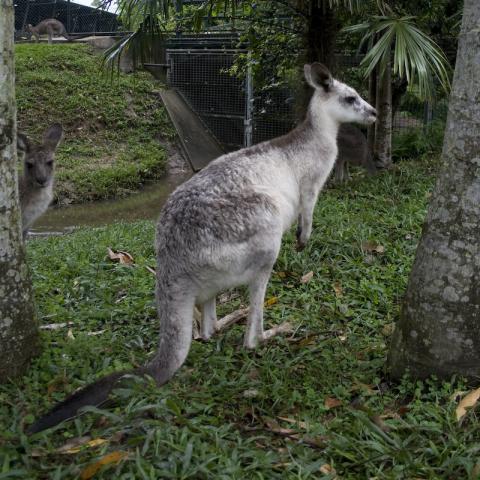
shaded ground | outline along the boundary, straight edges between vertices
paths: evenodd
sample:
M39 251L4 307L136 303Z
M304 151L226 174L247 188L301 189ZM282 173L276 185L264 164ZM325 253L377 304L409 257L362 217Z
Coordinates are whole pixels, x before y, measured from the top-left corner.
M164 147L173 137L174 133L158 93L158 86L146 72L133 75L121 74L110 80L100 69L100 59L88 45L68 44L21 44L16 46L16 86L19 129L32 136L39 138L48 125L55 122L62 123L66 132L64 141L59 149L57 157L57 175L55 198L58 203L70 203L122 196L136 190L148 181L160 178L164 174L168 155Z
M441 479L474 478L480 437L475 411L470 411L461 424L455 419L456 391L466 389L460 378L447 382L412 382L406 377L399 386L389 383L385 370L387 346L413 258L434 177L435 162L426 160L397 164L391 171L324 192L316 208L313 238L303 253L295 252L293 232L287 234L267 292L266 326L289 320L298 328L292 337L280 338L250 354L241 348L244 326L237 326L207 342L194 341L186 364L168 386L158 390L146 383L117 392L118 407L107 410L96 410L49 433L27 438L21 434L23 426L67 393L110 371L142 364L155 350L158 327L153 298L154 278L145 266L154 266L153 223L145 222L84 230L63 238L33 239L28 245L41 324L72 323L57 330L43 330L44 351L24 378L0 388L0 478L75 478L89 467L105 456L111 461L94 477L108 479L158 478L225 479ZM118 265L105 260L107 246L132 253L135 266ZM241 289L230 296L222 296L220 314L231 312L246 302ZM58 450L72 439L84 444L80 449Z

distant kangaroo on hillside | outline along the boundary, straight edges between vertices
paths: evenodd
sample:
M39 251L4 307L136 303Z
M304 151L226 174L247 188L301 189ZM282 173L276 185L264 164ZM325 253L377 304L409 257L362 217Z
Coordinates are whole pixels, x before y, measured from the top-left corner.
M377 169L371 154L369 150L365 136L360 129L353 125L349 124L344 124L340 126L337 137L338 150L338 154L334 169L334 180L339 183L348 180L349 175L348 168L349 165L360 166L364 167L370 175L376 173Z
M52 40L54 35L58 35L62 36L71 42L72 38L67 34L64 24L58 20L50 18L40 21L35 27L28 23L28 30L32 33L38 43L41 35L44 34L48 34L48 43L52 45Z
M159 387L168 382L185 361L192 341L193 313L195 303L202 306L201 337L207 341L218 329L215 296L221 291L241 285L249 285L250 302L244 346L251 349L272 336L279 328L264 331L263 320L264 297L271 272L279 252L283 234L298 220L297 245L300 250L306 246L312 230L313 211L319 193L333 168L337 154L337 132L340 124L345 122L374 123L377 112L352 88L334 79L324 65L315 63L304 67L305 78L314 91L305 121L287 135L219 157L172 193L161 211L156 230L156 299L160 331L157 351L146 365L130 372L116 372L101 378L68 398L31 426L29 432L41 431L75 415L80 407L101 404L107 400L110 392L122 383L127 373L152 376Z
M46 130L42 144L35 144L30 141L27 136L21 133L17 133L17 149L24 153L24 171L18 182L22 217L22 223L23 237L25 238L29 229L36 219L42 215L47 209L53 198L54 166L54 154L62 138L63 133L62 126L58 124L53 124Z

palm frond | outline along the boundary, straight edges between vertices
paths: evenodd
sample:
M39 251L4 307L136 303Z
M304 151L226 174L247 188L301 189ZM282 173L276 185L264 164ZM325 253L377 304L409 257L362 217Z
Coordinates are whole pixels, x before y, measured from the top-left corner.
M432 98L434 90L432 79L436 78L444 90L448 93L450 86L450 68L446 56L436 43L417 27L413 23L414 17L408 16L398 17L392 14L391 16L374 16L370 21L360 24L345 28L344 32L355 33L365 33L361 41L361 47L368 41L372 46L362 61L361 65L366 67L365 75L368 76L378 65L381 76L383 74L393 53L392 65L394 74L407 79L408 83L417 85L421 97Z

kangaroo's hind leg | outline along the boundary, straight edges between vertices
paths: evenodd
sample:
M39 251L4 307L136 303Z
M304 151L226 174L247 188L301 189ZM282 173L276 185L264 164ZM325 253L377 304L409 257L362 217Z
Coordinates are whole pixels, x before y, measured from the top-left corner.
M210 299L203 303L202 308L202 315L201 328L200 335L203 340L207 340L215 333L217 324L216 305L215 297Z
M252 349L258 346L261 342L266 341L275 336L282 333L287 333L292 331L292 326L287 322L268 330L264 332L263 317L263 309L266 290L271 271L271 268L261 272L249 285L250 301L250 305L247 322L247 328L244 340L244 347Z

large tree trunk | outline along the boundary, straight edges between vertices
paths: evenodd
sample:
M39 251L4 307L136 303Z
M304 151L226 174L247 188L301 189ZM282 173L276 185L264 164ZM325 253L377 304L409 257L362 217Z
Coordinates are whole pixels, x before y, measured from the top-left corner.
M457 374L479 380L480 374L480 135L480 0L465 0L463 20L442 156L443 166L434 191L399 319L392 339L389 360L392 375L398 379L408 368L413 376L421 378L433 374L443 378Z
M390 62L388 62L383 73L379 70L379 75L376 82L377 91L376 98L377 119L375 123L374 160L378 168L389 168L392 163L392 101L391 78L391 69Z
M321 62L334 73L335 71L335 50L336 40L340 25L336 18L334 10L330 6L328 0L310 0L308 3L307 16L307 24L303 41L305 54L301 56L300 60L303 68L303 63ZM302 119L305 115L312 94L312 90L306 82L302 82L302 88L299 93L299 97L296 103L296 115L298 119ZM302 77L303 80L303 69L300 69Z
M14 64L13 60L14 50L13 40L14 36L14 12L12 0L0 0L0 176L0 381L4 381L22 373L32 355L37 353L39 344L31 284L25 259L25 250L22 239L20 210L19 209L17 181L16 130L16 114L14 88Z

